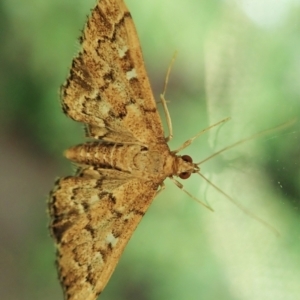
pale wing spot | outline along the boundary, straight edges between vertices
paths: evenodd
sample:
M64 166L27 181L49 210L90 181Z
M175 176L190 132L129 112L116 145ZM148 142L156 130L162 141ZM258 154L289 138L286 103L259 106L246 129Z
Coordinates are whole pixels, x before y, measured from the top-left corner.
M125 210L126 209L125 206L119 206L117 211L120 213L123 213Z
M90 202L91 204L99 201L100 200L98 195L92 195L90 199Z
M133 70L127 72L126 74L126 78L129 80L133 79L131 78L136 78L137 76L137 74L135 68L131 69Z
M118 49L118 53L120 58L123 58L128 50L128 48L126 45L124 46L123 47Z
M110 233L106 236L106 240L105 240L107 244L110 244L112 248L114 248L118 241L118 238L114 237L112 233Z
M100 94L99 93L98 89L93 89L90 94L90 97L93 99L98 98L96 97Z
M134 214L132 212L130 213L126 215L125 215L123 219L125 220L123 221L129 221L127 220L131 219Z
M98 121L97 127L98 126L100 128L105 128L105 124L103 120L101 119L96 120Z
M104 262L103 257L100 252L96 252L94 255L94 260L97 261L101 262L102 264L103 260Z
M140 111L139 112L139 108L133 105L129 105L127 106L127 110L130 114L134 115L132 114L136 114L138 115ZM143 99L136 99L139 101L143 101Z
M101 114L104 116L108 116L110 111L111 111L111 105L105 101L101 101L101 103L99 105L99 111L101 111ZM104 125L105 127L105 124L102 119L103 126Z
M85 213L85 209L83 205L78 205L78 214L84 214Z

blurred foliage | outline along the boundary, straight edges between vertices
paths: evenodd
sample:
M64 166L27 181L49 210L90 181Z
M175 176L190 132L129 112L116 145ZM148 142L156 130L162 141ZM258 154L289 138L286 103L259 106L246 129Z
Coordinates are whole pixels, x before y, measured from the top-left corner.
M289 128L245 144L226 152L203 166L203 173L228 194L278 229L282 236L276 239L266 228L237 209L196 176L184 184L184 188L200 199L208 201L217 211L213 214L203 209L177 188L167 182L167 189L157 197L135 233L101 299L218 299L223 300L246 299L297 299L300 292L299 189L300 171L299 121ZM174 51L179 53L172 71L167 93L174 129L174 137L169 146L173 149L208 125L230 116L232 121L200 138L187 151L196 161L200 161L218 149L261 130L276 126L299 116L300 41L299 36L300 7L296 2L280 1L276 4L256 1L186 1L156 0L148 2L128 0L127 4L133 16L141 42L147 69L156 99L162 91L165 74ZM64 82L73 57L79 49L78 37L94 0L30 0L26 1L0 0L0 29L2 40L0 48L0 87L1 150L2 154L1 233L0 260L1 274L0 299L62 299L54 264L54 245L48 235L45 196L52 187L54 176L72 173L68 163L62 160L61 152L69 146L83 141L83 125L70 121L60 110L58 87Z

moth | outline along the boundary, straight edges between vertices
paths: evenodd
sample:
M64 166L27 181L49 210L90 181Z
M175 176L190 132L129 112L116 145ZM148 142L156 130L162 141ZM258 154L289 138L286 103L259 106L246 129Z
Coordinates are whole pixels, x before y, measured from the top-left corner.
M102 292L110 278L127 243L156 195L164 186L163 182L167 178L172 179L178 186L183 187L173 177L187 178L194 173L199 173L199 164L195 164L189 156L176 154L181 150L188 146L199 134L186 142L177 150L171 151L167 143L172 137L171 123L163 94L161 100L166 114L170 132L169 136L165 137L162 124L146 73L138 38L130 13L122 0L99 0L88 19L80 40L82 48L77 57L73 60L69 76L61 89L62 109L71 119L85 124L86 134L90 141L67 150L64 155L78 166L76 175L58 179L50 196L49 209L51 220L50 230L55 241L57 250L57 267L65 298L71 300L94 300ZM205 203L200 203L210 209Z
M126 245L138 224L167 177L179 176L185 178L200 169L188 156L179 156L170 151L164 133L162 124L146 73L138 38L130 13L122 0L100 0L92 11L85 26L81 40L82 49L79 54L73 61L69 76L61 91L61 95L63 111L74 120L86 124L86 136L93 140L66 150L65 156L79 166L75 175L59 179L50 196L49 207L51 222L50 228L57 247L57 264L60 280L64 290L65 299L91 300L96 298L104 288L113 272Z

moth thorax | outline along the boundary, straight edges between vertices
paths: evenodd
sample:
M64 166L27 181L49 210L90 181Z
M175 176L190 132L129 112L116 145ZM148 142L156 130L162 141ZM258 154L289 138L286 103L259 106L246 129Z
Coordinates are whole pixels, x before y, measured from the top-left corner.
M142 151L138 153L137 153L134 158L134 164L136 168L137 169L143 171L143 172L155 175L156 174L160 174L164 173L164 165L165 157L160 153L156 151Z

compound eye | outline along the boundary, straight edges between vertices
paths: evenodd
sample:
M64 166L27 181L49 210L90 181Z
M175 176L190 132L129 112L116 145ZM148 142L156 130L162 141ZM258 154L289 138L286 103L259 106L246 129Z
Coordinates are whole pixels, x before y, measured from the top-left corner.
M193 162L192 158L188 155L183 155L181 158L186 162L193 163Z
M180 174L179 173L179 177L182 179L186 179L190 177L191 175L192 174L188 172L184 172Z

